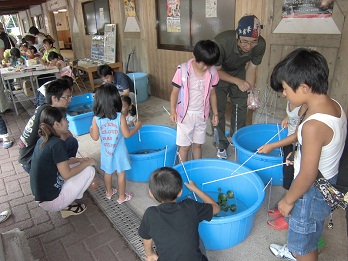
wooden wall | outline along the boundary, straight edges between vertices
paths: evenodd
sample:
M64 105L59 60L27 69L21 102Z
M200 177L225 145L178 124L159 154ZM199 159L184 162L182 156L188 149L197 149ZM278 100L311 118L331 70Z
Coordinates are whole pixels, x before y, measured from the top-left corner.
M346 69L348 65L348 48L343 48L348 45L348 19L345 19L342 35L298 34L272 34L273 30L279 21L281 0L236 0L235 18L237 23L238 19L248 13L253 13L259 18L264 27L261 33L266 40L267 44L266 52L261 65L259 66L256 86L264 92L269 80L269 76L275 64L291 51L298 47L307 47L315 49L322 53L327 58L330 68L330 79L331 87L330 94L340 102L344 107L348 107L348 96L345 84L348 80ZM191 52L163 50L157 49L155 0L136 0L136 13L141 33L123 33L126 21L122 0L109 1L112 23L117 23L117 60L122 61L126 69L129 53L131 58L129 64L129 71L140 71L148 73L150 78L151 94L164 99L169 100L171 89L171 81L177 65L192 57ZM78 30L74 30L70 20L73 37L73 45L76 57L81 58L87 57L90 53L91 37L84 34L84 28L81 3L87 0L68 0L72 9L69 14L69 19L75 19ZM335 5L347 18L348 1L344 0L336 0ZM284 111L284 102L278 105L280 110Z

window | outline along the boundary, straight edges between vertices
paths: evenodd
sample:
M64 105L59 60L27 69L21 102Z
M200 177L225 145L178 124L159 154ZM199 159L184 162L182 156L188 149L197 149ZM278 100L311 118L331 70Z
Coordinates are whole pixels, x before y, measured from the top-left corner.
M87 35L103 35L104 33L104 25L106 24L110 24L110 19L109 4L108 0L97 0L99 1L95 1L82 3L82 7L85 26L85 31Z

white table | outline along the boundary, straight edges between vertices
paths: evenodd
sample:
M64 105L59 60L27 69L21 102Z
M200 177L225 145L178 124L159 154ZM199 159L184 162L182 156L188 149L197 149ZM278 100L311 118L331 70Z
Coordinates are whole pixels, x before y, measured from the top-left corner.
M16 95L12 90L10 82L10 80L27 78L30 80L32 88L33 88L34 98L36 98L36 91L39 86L38 87L37 76L38 76L46 74L55 74L56 78L59 71L57 68L40 70L23 72L9 71L8 68L2 68L0 71L1 77L4 84L4 89L8 91L13 104L17 115L18 115L18 110L16 104L16 103L33 99L33 97L26 97L24 98L20 97L16 97ZM35 86L33 80L35 80Z

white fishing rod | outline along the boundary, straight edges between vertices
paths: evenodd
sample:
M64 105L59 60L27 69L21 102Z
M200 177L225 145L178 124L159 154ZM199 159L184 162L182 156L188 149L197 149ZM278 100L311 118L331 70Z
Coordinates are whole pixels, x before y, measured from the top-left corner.
M224 180L241 176L252 173L259 171L268 169L280 166L286 164L286 162L278 164L277 164L270 166L264 167L259 169L247 171L242 173L231 176L232 174L229 176L215 180L210 181L202 183L202 186L212 183L213 183ZM235 172L234 170L233 174Z
M244 165L254 156L258 153L258 150L256 150L252 155L237 168L231 175L232 175L237 171ZM284 130L284 128L282 128L282 129L267 141L264 145L268 144L268 143L276 137L279 133L280 132Z
M190 181L190 180L185 167L182 161L180 154L177 152L177 157L178 155L181 164L183 168L185 174L188 181L189 183ZM196 194L192 191L190 192L192 192L195 199L197 202L197 199Z
M137 94L136 83L134 73L133 74L134 90L135 104L136 110L136 114L137 120L139 120L138 109ZM140 130L138 130L138 139L140 143L141 141Z

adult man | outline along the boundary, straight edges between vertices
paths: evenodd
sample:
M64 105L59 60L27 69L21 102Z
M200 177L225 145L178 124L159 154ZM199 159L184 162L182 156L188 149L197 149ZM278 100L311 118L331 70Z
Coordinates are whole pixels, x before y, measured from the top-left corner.
M49 106L56 107L63 107L67 108L71 101L71 97L72 88L70 84L67 80L63 79L57 79L49 84L46 89L46 102L49 104L44 104L40 106L36 109L34 114L29 120L19 140L19 157L18 161L21 163L24 170L29 173L31 166L31 158L34 151L35 146L39 138L38 131L40 123L40 117L41 113L45 108ZM70 132L70 135L59 137L65 142L67 149L69 157L75 157L78 149L78 141L75 139Z
M258 18L253 15L247 15L239 19L237 30L229 30L221 33L214 38L220 49L220 59L216 65L218 70L220 81L216 89L219 123L218 127L219 135L219 148L216 157L226 159L227 155L226 150L229 144L225 134L225 115L227 96L228 94L230 97L232 110L231 115L231 124L235 127L235 111L237 106L237 129L245 126L247 110L247 100L248 92L255 86L256 78L256 72L257 66L261 63L266 47L266 43L264 39L260 34L260 23Z
M111 67L108 65L100 65L97 70L98 73L104 83L111 83L115 85L118 89L121 95L129 96L131 98L133 105L134 103L134 84L133 82L125 73L121 72L113 71Z

